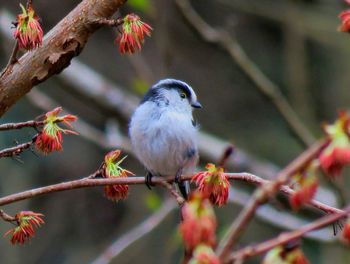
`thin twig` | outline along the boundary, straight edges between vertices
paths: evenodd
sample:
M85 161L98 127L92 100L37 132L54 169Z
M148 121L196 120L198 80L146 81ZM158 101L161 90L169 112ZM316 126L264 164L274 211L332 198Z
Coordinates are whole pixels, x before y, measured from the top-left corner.
M20 144L14 147L7 148L0 151L0 158L7 157L13 157L18 155L24 151L25 150L31 147L34 143L35 136L32 140L25 143Z
M10 58L4 70L1 72L0 77L1 77L7 73L7 72L11 70L12 66L18 61L17 58L17 54L19 50L19 47L18 40L16 40L15 44L12 51Z
M92 22L99 25L104 25L112 27L117 27L123 24L124 20L119 18L120 19L113 19L103 18L99 18L101 19L97 19Z
M163 180L160 184L167 189L168 189L171 194L172 195L173 195L176 200L176 202L177 202L179 206L181 206L185 203L185 199L180 195L174 187L165 180Z
M270 100L286 121L291 131L302 144L306 146L310 146L315 141L313 136L304 125L300 119L281 92L278 86L264 74L254 62L249 58L236 39L232 38L228 33L222 30L217 30L208 25L191 6L188 0L176 0L177 5L188 22L198 31L202 38L211 43L218 44L228 52L232 58L242 70L254 83L260 92Z
M36 128L40 126L44 125L44 121L38 121L33 120L29 121L16 123L12 123L2 124L0 126L0 131L16 129L20 129L24 127L31 127Z
M171 212L176 208L175 203L170 198L163 203L162 207L158 209L155 213L151 215L146 219L138 225L116 240L103 251L91 264L105 264L109 263L117 256L127 248L141 238L148 234L162 222L169 214Z
M229 262L233 262L237 259L243 259L257 255L265 252L279 245L285 244L289 241L297 239L301 237L307 233L321 228L337 221L347 216L350 212L350 205L344 209L337 213L325 216L313 222L298 229L289 232L285 232L281 234L277 237L263 242L254 246L250 246L237 251L232 254L229 259Z
M251 199L243 210L232 224L225 236L219 244L217 251L217 253L220 258L221 262L224 262L229 255L237 240L247 227L250 221L253 217L257 208L264 203L277 192L278 192L283 184L287 183L291 175L295 174L299 170L303 168L313 159L318 156L321 151L329 144L329 140L327 139L319 142L310 148L299 156L285 168L278 173L275 180L263 185L257 190L256 190Z
M13 222L16 221L16 218L12 216L11 216L4 212L4 210L0 210L0 218L1 218L5 221L9 222Z

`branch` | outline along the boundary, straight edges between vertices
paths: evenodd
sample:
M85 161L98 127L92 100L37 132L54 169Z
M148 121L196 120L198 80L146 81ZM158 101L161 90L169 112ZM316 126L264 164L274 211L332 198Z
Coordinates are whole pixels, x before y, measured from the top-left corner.
M237 41L226 32L222 30L217 30L208 25L196 12L191 6L188 0L175 0L178 6L184 16L194 29L195 28L204 40L219 45L229 53L231 57L248 77L252 80L260 92L270 100L286 121L291 131L302 144L306 146L310 146L314 142L314 138L307 129L281 92L278 86L269 79L247 55Z
M170 193L175 199L179 206L181 206L185 203L185 199L181 196L173 186L166 181L164 179L160 184L167 189Z
M251 199L243 210L232 224L227 233L223 239L220 243L217 250L217 254L219 255L221 262L224 262L230 253L231 250L234 246L237 240L247 227L249 222L253 217L257 208L262 204L266 202L268 198L273 196L277 192L280 190L281 186L289 180L290 176L294 174L308 163L313 159L318 156L321 151L329 144L329 139L325 140L322 140L300 155L285 168L278 173L275 180L261 186L253 195Z
M145 177L109 178L94 178L101 172L97 171L92 174L84 178L76 180L50 185L13 194L0 198L0 206L10 204L19 201L50 193L87 187L91 187L108 185L123 184L135 185L136 184L145 184ZM265 186L271 182L260 178L260 177L247 173L226 173L225 175L231 180L236 180L251 183L255 185L261 185ZM309 204L314 207L327 213L338 213L340 210L322 203L315 200L312 200ZM171 184L174 180L173 175L168 177L152 177L152 184L158 185L163 184L165 180ZM294 194L293 190L286 186L281 186L280 191L285 194L288 195ZM192 175L181 175L181 181L187 181L192 179Z
M126 0L84 0L74 9L49 32L45 35L42 46L30 52L25 53L19 60L18 63L14 64L11 71L7 71L0 79L0 117L14 104L23 96L31 90L33 86L38 84L44 81L53 75L59 73L70 64L71 59L80 54L91 34L102 26L93 22L102 18L108 18L116 12L120 6L124 4Z
M148 234L162 222L169 214L169 213L175 209L175 204L172 200L168 199L163 203L162 207L153 214L146 219L141 223L116 240L103 251L91 264L105 264L110 263L112 259L116 257L128 247L138 240L144 236Z
M16 41L12 51L10 58L5 68L0 74L0 78L4 75L9 71L10 71L14 64L18 61L17 56L17 54L19 50L19 45L17 39Z
M16 218L12 216L9 215L2 210L0 210L0 218L1 218L5 221L9 222L13 222L16 221Z
M244 259L250 257L263 253L275 247L286 243L292 240L298 239L307 233L314 230L319 229L345 217L347 217L350 212L350 206L340 211L340 212L326 216L300 228L296 230L289 232L285 232L281 234L277 237L263 242L254 246L250 246L237 251L232 254L229 259L231 263L237 260Z
M0 151L0 158L7 157L13 157L18 155L24 151L25 150L31 147L34 143L34 137L31 141L17 145L17 146L4 149Z
M16 129L20 129L24 127L31 127L36 128L44 125L44 121L38 121L33 120L29 121L16 123L9 123L0 125L0 131Z

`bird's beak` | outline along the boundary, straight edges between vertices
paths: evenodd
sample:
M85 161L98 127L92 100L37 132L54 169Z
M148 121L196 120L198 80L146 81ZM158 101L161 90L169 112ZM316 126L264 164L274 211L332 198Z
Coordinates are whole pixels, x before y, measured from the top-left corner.
M191 104L191 106L195 108L202 108L202 105L197 101Z

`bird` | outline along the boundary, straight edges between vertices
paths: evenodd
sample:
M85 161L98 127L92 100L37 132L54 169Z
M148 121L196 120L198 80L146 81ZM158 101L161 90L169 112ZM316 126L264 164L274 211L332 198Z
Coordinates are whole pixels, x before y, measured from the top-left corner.
M168 78L159 81L148 90L133 114L129 126L129 134L133 150L139 161L143 164L147 171L145 183L151 190L151 178L154 176L173 176L184 199L188 200L189 187L189 183L180 181L180 175L193 173L199 158L198 151L198 125L194 120L192 112L194 108L203 108L198 100L196 94L190 85L180 80Z

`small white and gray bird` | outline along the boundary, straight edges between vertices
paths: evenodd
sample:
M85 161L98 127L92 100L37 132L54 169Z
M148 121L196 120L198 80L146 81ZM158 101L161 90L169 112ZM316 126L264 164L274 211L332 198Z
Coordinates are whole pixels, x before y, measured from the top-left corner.
M193 89L185 82L173 79L164 79L152 86L145 95L142 101L133 114L129 127L129 133L133 149L137 157L147 170L146 183L149 188L152 176L174 176L181 192L186 200L190 184L185 184L178 181L181 174L192 173L198 160L197 126L192 115L192 108L202 108L201 104L197 101L197 97Z

